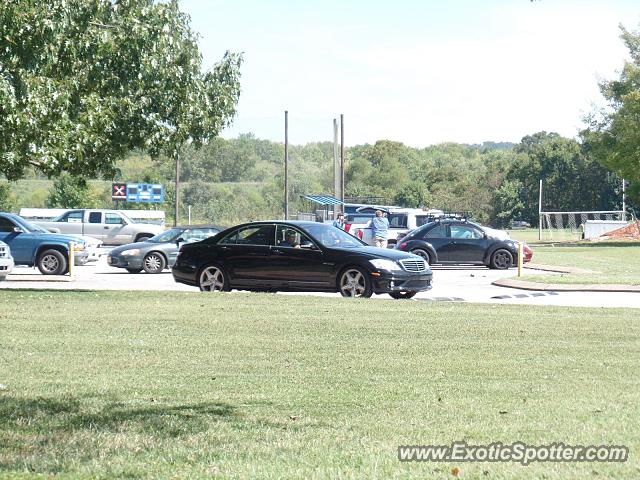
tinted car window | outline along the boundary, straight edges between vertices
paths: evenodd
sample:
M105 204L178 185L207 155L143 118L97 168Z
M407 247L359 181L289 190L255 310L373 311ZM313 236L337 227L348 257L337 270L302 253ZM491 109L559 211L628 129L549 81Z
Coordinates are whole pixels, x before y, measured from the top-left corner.
M416 221L416 226L418 227L426 224L432 221L433 221L433 216L429 215L416 215L415 219Z
M89 215L89 223L101 223L102 221L102 212L90 212ZM111 214L106 214L109 215Z
M274 235L274 225L260 225L258 226L250 226L241 228L229 234L218 243L222 244L260 245L270 245L273 243Z
M407 228L407 215L405 214L394 214L392 213L388 215L389 226L393 228Z
M425 234L425 238L443 238L447 237L446 226L447 225L439 225L431 229Z
M12 232L15 226L13 222L6 218L2 217L1 219L0 217L0 231L5 232Z

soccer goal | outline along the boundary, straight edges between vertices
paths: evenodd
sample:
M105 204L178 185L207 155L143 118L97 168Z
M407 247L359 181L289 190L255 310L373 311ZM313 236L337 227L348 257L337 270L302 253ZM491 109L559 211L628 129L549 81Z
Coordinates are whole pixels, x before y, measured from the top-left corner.
M583 237L584 225L588 220L607 221L626 221L626 216L624 211L575 211L571 212L540 212L540 240L567 241L579 240Z

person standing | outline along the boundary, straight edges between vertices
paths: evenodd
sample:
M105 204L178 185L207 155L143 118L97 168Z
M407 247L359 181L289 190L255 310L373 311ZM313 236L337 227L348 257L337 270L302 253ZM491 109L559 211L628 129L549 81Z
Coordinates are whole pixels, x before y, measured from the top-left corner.
M389 223L388 219L384 216L382 210L377 210L375 213L375 217L371 220L370 224L372 231L372 238L373 236L375 246L381 248L387 248L388 236Z
M338 213L336 220L333 221L333 226L342 230L345 230L345 217L344 213Z

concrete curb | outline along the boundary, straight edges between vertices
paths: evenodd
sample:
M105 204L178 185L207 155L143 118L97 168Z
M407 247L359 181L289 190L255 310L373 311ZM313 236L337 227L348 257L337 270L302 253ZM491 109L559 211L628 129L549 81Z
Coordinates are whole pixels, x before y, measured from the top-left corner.
M626 285L604 284L547 284L531 282L513 279L500 279L491 283L493 285L524 290L564 292L609 292L640 293L640 285Z

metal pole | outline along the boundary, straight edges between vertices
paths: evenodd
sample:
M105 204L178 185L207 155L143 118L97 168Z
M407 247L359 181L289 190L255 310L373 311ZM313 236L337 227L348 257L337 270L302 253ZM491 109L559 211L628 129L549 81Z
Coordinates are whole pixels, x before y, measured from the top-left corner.
M285 146L284 173L285 177L284 182L284 210L285 220L288 220L289 216L289 193L288 170L288 163L289 159L288 154L288 111L285 111Z
M540 179L539 186L539 240L541 240L542 226L542 193L543 183L542 179Z
M341 207L341 211L344 212L344 201L345 191L344 178L345 180L344 171L345 164L344 153L344 115L340 114L340 131L341 136L340 151L340 200L342 203Z
M518 277L522 276L523 258L523 242L519 242L518 245Z
M340 171L339 167L338 150L338 126L337 119L333 118L333 190L333 194L334 198L338 198L340 190L338 175ZM341 211L340 206L336 206L334 213L334 218L337 218L337 213Z
M179 189L180 181L180 159L178 150L176 148L176 163L175 180L176 184L175 195L175 206L174 223L174 227L178 225L179 210L179 206L180 188Z
M191 205L188 205L188 223L190 226L192 222L191 221Z
M622 220L626 222L626 205L625 182L626 184L624 177L622 180L622 206L623 216Z

